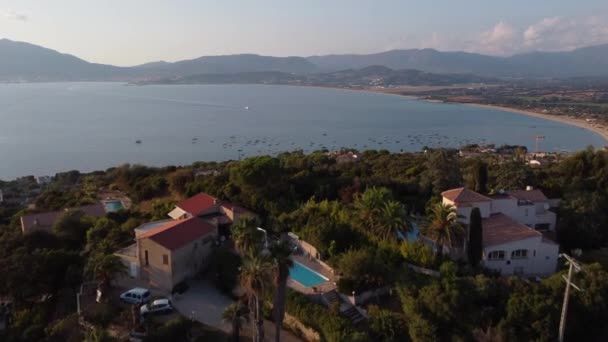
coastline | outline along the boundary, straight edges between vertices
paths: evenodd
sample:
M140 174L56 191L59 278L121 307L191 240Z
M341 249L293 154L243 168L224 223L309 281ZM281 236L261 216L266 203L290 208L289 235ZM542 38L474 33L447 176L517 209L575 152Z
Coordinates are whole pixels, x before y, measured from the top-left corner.
M608 143L608 129L604 128L596 127L588 123L582 119L573 118L565 116L560 116L540 113L536 112L513 108L500 106L471 103L462 103L460 104L477 107L500 110L534 117L553 121L558 122L569 125L579 127L598 134Z
M387 92L369 89L348 89L348 90L369 92L371 93L400 96L421 101L436 103L450 103L476 107L490 109L505 111L528 116L559 122L567 125L579 127L600 135L608 145L608 127L604 128L597 127L585 121L585 120L576 118L540 113L533 111L495 105L491 105L475 103L447 102L435 100L427 100L415 95L401 94L391 92Z

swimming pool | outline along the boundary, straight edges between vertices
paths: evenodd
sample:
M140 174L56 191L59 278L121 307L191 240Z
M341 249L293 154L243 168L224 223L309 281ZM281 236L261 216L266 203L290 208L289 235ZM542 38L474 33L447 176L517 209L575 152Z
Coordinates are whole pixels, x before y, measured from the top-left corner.
M413 242L419 239L420 233L420 231L416 223L412 222L411 223L411 227L409 231L404 235L405 234L401 231L399 230L398 229L396 233L399 240L404 240L404 239L409 242Z
M110 201L106 201L104 204L107 213L108 212L116 212L124 208L121 201L117 200L112 200Z
M294 266L290 270L290 277L296 281L304 286L309 287L316 286L329 280L329 279L321 275L309 268L297 262L294 262Z

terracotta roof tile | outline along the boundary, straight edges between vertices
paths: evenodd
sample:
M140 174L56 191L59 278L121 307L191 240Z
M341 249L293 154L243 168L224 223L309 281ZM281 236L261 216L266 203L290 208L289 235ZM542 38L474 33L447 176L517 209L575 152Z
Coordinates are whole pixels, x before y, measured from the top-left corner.
M461 204L465 203L480 202L490 201L492 200L488 197L480 194L472 190L464 188L456 188L458 189L453 189L442 192L441 195L446 198L456 203L460 203Z
M170 250L176 250L186 245L194 240L198 239L215 231L215 227L207 222L197 217L190 217L190 218L172 221L162 226L139 236L138 239L149 238L162 246Z
M520 190L508 191L507 193L513 197L519 200L524 200L534 202L544 202L548 201L548 199L541 190L537 189L532 189L534 190Z
M199 194L179 202L176 206L189 213L193 215L197 215L213 207L217 204L218 199L205 193L199 193Z
M535 230L517 222L505 215L500 213L498 214L493 214L488 218L482 220L483 234L483 243L484 247L492 246L537 237L542 237L541 233Z

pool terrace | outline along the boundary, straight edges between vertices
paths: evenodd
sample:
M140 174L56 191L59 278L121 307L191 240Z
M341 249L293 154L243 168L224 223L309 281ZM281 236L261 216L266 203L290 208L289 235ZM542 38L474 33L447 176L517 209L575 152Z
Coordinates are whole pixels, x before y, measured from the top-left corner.
M302 271L305 273L312 271L327 279L327 280L311 286L307 286L299 282L295 279L291 277L288 280L288 286L297 291L306 294L317 294L327 292L335 289L337 279L333 273L333 270L326 265L323 265L316 260L303 255L293 255L293 260L309 270L302 270L300 267L296 266L296 270L298 273ZM312 281L313 279L303 278L303 282ZM296 274L295 278L301 277L301 274ZM305 274L304 277L311 277Z

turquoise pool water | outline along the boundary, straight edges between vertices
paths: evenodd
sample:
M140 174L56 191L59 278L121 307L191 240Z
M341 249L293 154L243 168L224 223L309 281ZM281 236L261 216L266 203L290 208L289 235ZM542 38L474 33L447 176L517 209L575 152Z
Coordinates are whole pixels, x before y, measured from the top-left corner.
M410 230L404 235L401 231L397 231L397 236L399 240L404 240L404 239L409 242L413 242L419 239L420 231L416 223L412 222L411 221L412 226Z
M294 262L294 266L290 270L290 277L296 281L304 286L309 287L316 286L329 280L329 279L321 275L307 267L297 262Z
M109 201L105 202L105 206L106 212L116 212L124 208L121 201L115 200L117 201Z

